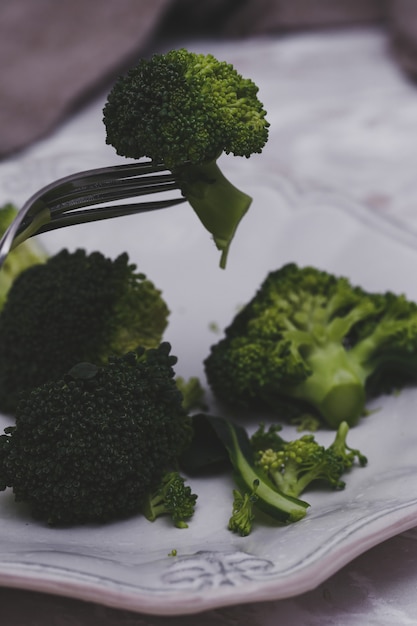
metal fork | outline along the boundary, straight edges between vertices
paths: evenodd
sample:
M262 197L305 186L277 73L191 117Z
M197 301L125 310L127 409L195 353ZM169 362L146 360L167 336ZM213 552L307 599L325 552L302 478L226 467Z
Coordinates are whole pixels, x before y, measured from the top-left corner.
M107 204L137 197L180 189L174 177L164 166L148 162L141 162L126 165L112 166L83 171L59 179L42 188L29 198L0 240L0 268L10 251L20 243L34 235L67 226L166 208L184 202L184 197L147 201L126 204Z

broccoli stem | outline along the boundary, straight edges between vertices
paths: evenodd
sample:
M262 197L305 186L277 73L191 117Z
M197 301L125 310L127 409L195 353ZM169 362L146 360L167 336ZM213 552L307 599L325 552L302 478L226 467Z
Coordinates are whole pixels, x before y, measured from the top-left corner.
M239 223L251 205L252 198L237 188L222 174L216 159L200 164L188 164L174 172L181 187L183 193L204 226L212 235L217 249L221 251L220 268L225 269L229 248Z
M355 425L364 412L366 399L365 384L367 373L355 356L345 349L342 345L334 343L329 345L316 347L307 359L312 371L312 375L292 389L288 389L288 395L307 402L317 409L330 427L337 429L341 422L345 421L351 426Z

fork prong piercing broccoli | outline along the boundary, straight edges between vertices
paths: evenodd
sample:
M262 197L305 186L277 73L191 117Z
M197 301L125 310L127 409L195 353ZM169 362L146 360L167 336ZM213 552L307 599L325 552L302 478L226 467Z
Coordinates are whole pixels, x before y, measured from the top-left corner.
M88 361L98 364L105 363L109 355L120 355L139 346L152 347L159 345L168 322L169 311L160 291L130 262L127 254L121 254L115 259L108 258L99 252L88 253L81 249L73 252L63 250L49 259L43 264L34 266L22 272L12 285L0 317L0 409L6 412L14 412L20 392L61 377L77 362Z
M223 401L236 406L245 406L265 404L279 412L282 405L298 408L300 412L312 410L334 429L344 420L352 427L364 413L367 399L408 383L417 378L417 304L400 295L392 293L373 294L351 284L348 279L311 267L300 267L291 262L278 270L270 273L252 299L239 312L225 331L225 336L213 346L205 362L207 376L214 393Z
M154 349L142 349L109 359L108 364L98 367L93 364L80 363L59 381L47 383L24 395L19 405L14 426L8 427L0 438L0 489L12 488L17 501L28 503L34 516L53 525L67 525L109 521L140 513L148 493L157 489L166 473L174 467L192 435L191 421L182 406L182 396L175 383L173 367L177 358L170 354L170 344L164 343Z
M244 78L230 64L217 60L212 54L204 55L180 49L163 54L155 54L149 59L143 59L114 84L104 108L104 122L106 129L106 141L114 147L119 155L136 159L147 157L156 163L163 163L175 176L180 188L203 224L213 236L215 244L221 252L221 267L225 267L228 250L238 224L251 204L251 198L231 184L222 173L216 161L222 153L246 157L261 152L268 138L268 123L265 118L266 113L258 97L258 88L252 80Z

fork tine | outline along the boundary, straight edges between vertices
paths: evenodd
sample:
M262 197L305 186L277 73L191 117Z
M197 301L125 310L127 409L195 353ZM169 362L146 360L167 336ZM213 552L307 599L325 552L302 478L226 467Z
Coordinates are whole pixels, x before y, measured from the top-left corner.
M139 203L98 207L83 210L79 210L70 214L66 214L60 215L43 226L37 231L37 235L70 225L74 225L93 222L111 218L132 215L171 207L186 202L184 197L173 199Z
M54 204L49 198L41 200L49 210L52 221L58 215L75 211L82 207L97 205L124 199L174 190L178 190L178 185L171 176L162 175L157 177L151 177L151 182L147 184L139 179L128 180L127 182L120 182L99 191L87 188L70 193L62 198L60 197L56 198ZM19 233L26 229L30 224L32 220L32 215L28 215L23 221L17 233Z
M144 193L147 193L146 189L166 183L172 183L176 180L172 174L159 173L154 175L129 174L129 176L93 177L81 180L79 179L60 185L49 192L43 194L44 201L52 206L57 200L61 203L83 197L83 195L103 195L113 193L115 196L118 189L129 189L136 190L145 189Z
M44 232L65 226L103 219L107 219L113 216L124 215L163 208L183 202L183 198L139 204L102 207L81 211L82 207L97 205L138 196L178 189L178 185L172 175L163 164L157 164L150 162L136 162L129 164L103 167L76 173L62 178L43 187L30 197L0 240L0 268L14 244L40 232Z

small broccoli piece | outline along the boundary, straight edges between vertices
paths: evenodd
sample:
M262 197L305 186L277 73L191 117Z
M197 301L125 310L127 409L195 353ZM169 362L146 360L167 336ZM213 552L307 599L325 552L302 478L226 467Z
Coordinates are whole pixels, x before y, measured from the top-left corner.
M113 260L99 252L87 253L80 249L73 252L63 250L40 265L34 266L21 273L12 286L0 317L0 409L6 412L14 412L21 392L62 377L75 363L85 361L100 364L105 363L109 355L121 355L140 346L153 347L159 345L168 321L169 310L160 292L130 261L127 254L122 254Z
M253 450L256 453L267 449L275 451L281 450L283 445L286 443L279 433L283 430L281 424L273 424L269 426L268 430L266 430L265 424L261 423L256 431L250 436L250 443Z
M213 236L217 248L222 252L220 266L225 267L229 246L239 223L251 204L251 198L231 184L222 173L217 163L219 156L223 153L246 157L261 152L268 138L268 125L262 103L257 99L258 88L252 80L243 78L232 65L218 60L212 55L199 54L180 49L146 58L117 80L110 93L104 108L104 122L106 129L106 141L114 147L119 155L136 159L147 157L157 164L162 163L174 174L180 188L203 224Z
M347 445L347 437L349 430L349 426L346 422L342 422L337 430L335 438L328 450L334 455L342 460L345 471L351 468L356 460L358 461L361 467L364 467L368 461L366 456L358 449L354 449Z
M0 488L12 487L16 501L29 503L33 516L54 525L68 525L96 522L100 523L133 515L141 511L147 494L158 486L169 468L174 466L192 436L191 420L182 408L182 397L175 384L173 367L177 358L170 354L170 344L164 343L154 349L140 349L122 356L109 358L107 365L79 364L60 380L47 383L23 395L18 408L15 425L8 427L0 438Z
M335 430L344 420L352 427L365 412L368 398L389 391L389 385L402 387L417 378L417 304L391 292L381 293L370 293L359 287L352 286L348 279L311 267L299 267L293 262L269 274L252 299L239 312L225 331L225 336L213 346L205 362L206 374L213 391L219 399L236 406L244 407L265 404L278 412L285 406L298 407L300 413L313 412Z
M251 492L246 492L242 493L236 489L233 490L233 504L232 515L229 520L228 529L237 534L243 537L247 536L251 533L255 517L254 506L258 499L256 492L259 485L259 479L254 479L253 488Z
M4 304L9 290L14 280L22 271L35 264L44 262L47 258L47 254L39 243L34 240L30 240L23 243L16 249L9 253L0 270L0 311ZM4 234L17 215L18 211L14 204L8 203L0 207L0 239Z
M143 513L148 520L152 522L162 515L169 515L177 528L188 528L187 521L194 515L196 501L198 496L192 492L191 487L185 484L185 479L176 471L170 471L163 477L161 482L156 489L147 495L143 508Z
M367 461L365 456L361 454L359 450L354 450L348 447L346 440L349 428L346 422L342 422L338 429L334 442L327 448L316 441L314 435L305 435L297 439L287 442L278 437L272 442L272 446L257 450L257 458L256 463L283 493L298 498L313 483L318 481L326 483L335 489L344 489L345 483L341 478L344 473L351 468L357 457L362 467ZM260 444L255 433L255 445ZM273 431L269 439L273 439Z
M189 413L196 410L206 410L207 406L205 402L205 391L198 377L191 377L188 379L178 376L176 380L177 385L183 396L183 405L185 410Z

